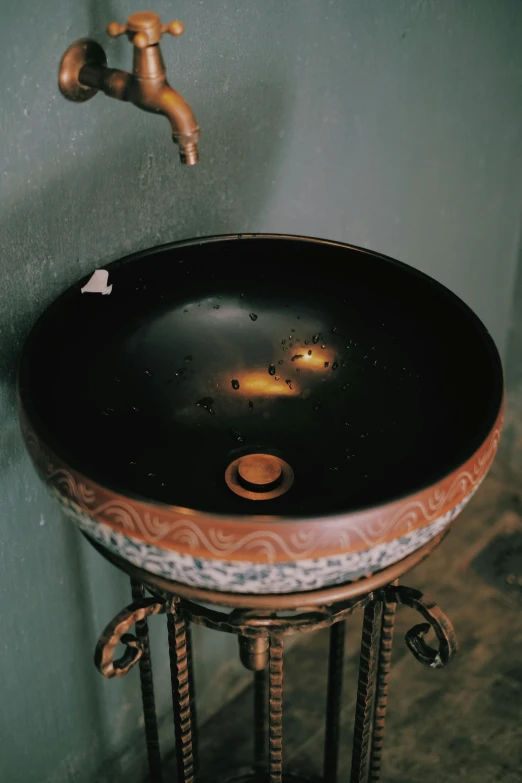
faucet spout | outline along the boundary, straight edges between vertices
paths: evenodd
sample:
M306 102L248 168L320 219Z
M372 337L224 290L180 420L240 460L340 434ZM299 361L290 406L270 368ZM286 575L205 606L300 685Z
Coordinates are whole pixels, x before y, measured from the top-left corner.
M187 165L193 165L197 163L199 158L198 146L199 136L199 128L191 107L179 93L166 83L161 91L159 102L160 112L166 116L170 123L172 131L173 140L179 147L180 162Z

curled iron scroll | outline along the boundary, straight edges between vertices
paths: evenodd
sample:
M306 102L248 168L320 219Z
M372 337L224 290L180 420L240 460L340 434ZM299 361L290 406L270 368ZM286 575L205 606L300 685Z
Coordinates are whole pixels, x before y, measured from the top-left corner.
M143 650L137 638L129 632L130 628L138 622L149 616L166 612L167 608L166 604L159 602L154 598L143 598L134 602L119 612L103 631L96 646L94 659L96 667L105 677L110 678L120 677L124 675L136 664L143 654ZM122 656L114 661L114 651L120 641L127 646Z
M436 669L441 668L448 664L455 655L458 649L457 641L452 624L436 603L426 598L420 591L408 587L391 585L380 591L385 602L402 604L414 609L420 613L427 622L416 625L407 632L405 639L408 647L417 660L426 665ZM439 641L439 649L435 650L426 643L424 638L432 627Z

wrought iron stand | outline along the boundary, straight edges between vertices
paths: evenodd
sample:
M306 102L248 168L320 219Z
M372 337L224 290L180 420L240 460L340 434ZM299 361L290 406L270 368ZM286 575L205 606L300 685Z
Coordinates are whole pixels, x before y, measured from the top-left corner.
M254 755L252 770L229 775L227 783L304 783L305 779L283 772L283 648L286 635L330 627L323 775L323 783L337 783L340 745L339 727L342 698L345 620L358 609L364 612L361 643L350 783L379 783L396 606L402 604L419 611L424 621L407 632L406 642L414 657L431 668L441 668L451 660L457 649L453 628L441 610L418 591L398 584L398 577L430 553L441 540L439 536L420 550L394 566L359 582L309 593L269 596L216 593L173 583L140 570L95 545L103 555L131 575L133 603L118 614L102 633L95 652L95 663L101 673L108 678L124 676L134 664L139 664L150 778L150 783L163 783L162 767L155 706L147 620L152 615L165 614L167 619L172 688L178 783L193 783L197 776L197 724L190 630L190 623L238 635L241 662L253 673L254 727ZM423 639L432 627L440 644L438 650L432 649ZM201 605L200 601L232 607L231 611L217 610ZM127 647L121 658L114 660L114 651L120 641ZM129 633L135 625L135 636Z

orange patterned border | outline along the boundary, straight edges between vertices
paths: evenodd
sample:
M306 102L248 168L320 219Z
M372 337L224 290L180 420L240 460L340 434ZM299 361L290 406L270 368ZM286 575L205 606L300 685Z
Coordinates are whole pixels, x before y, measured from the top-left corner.
M488 471L497 451L503 418L503 404L498 418L488 437L472 458L451 475L429 488L405 499L369 510L335 517L298 520L288 520L260 516L228 518L162 504L148 503L126 497L107 489L67 466L39 440L23 410L20 415L25 443L36 467L51 489L78 506L81 511L111 527L144 542L197 557L256 562L284 562L356 552L396 539L425 526L453 509L476 489Z

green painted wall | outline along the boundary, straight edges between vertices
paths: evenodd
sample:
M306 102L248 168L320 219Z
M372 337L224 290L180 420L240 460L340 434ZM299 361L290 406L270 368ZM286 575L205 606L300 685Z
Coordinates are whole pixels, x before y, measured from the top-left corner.
M506 348L504 352L504 364L506 384L506 410L503 431L498 458L495 463L495 470L505 483L516 493L521 485L522 481L522 243L521 241L518 257L517 269L514 284Z
M505 338L518 243L522 180L521 158L522 4L517 0L330 0L157 1L154 8L167 20L178 17L186 23L186 36L163 44L172 84L188 97L202 126L201 164L193 170L180 168L166 122L100 96L80 107L62 100L55 84L60 54L72 40L90 33L105 44L111 66L130 67L131 49L126 40L109 41L103 31L107 21L122 20L140 7L99 0L49 0L39 6L25 0L4 7L0 37L0 151L0 439L0 781L8 783L41 783L138 781L144 772L136 674L119 682L106 682L92 669L92 650L101 628L129 598L128 582L87 547L43 491L23 451L15 415L15 367L20 348L31 323L52 299L79 276L126 253L181 237L247 230L312 234L371 247L415 264L450 286L478 311L502 348ZM217 707L228 682L239 683L234 639L200 632L196 637L200 710L206 716ZM169 696L163 620L154 618L159 711L168 714ZM165 746L172 743L168 721L161 730Z

